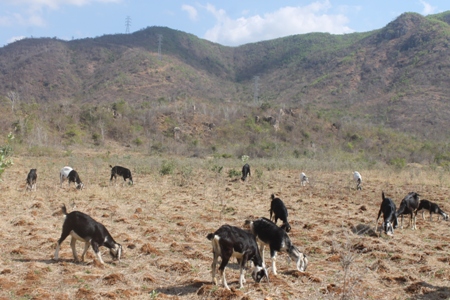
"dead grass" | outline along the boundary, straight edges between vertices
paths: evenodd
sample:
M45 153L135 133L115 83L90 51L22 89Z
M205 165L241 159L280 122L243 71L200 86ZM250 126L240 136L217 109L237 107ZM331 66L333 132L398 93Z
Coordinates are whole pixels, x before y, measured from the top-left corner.
M193 168L191 175L180 184L179 175L159 176L157 168L145 174L134 174L135 185L109 185L109 162L96 158L87 158L83 168L77 159L38 158L16 157L13 166L5 172L1 183L0 220L2 242L0 246L0 299L212 299L441 299L450 298L448 244L450 240L449 223L424 220L418 215L417 230L397 229L393 238L374 236L373 230L380 203L382 190L398 204L407 192L414 190L426 198L439 203L446 211L450 211L450 205L447 199L450 183L441 173L416 167L399 172L384 170L361 171L364 180L362 191L356 191L351 180L352 169L344 173L309 171L310 185L301 188L297 177L301 170L287 169L268 171L264 165L252 164L252 175L258 168L263 170L262 176L253 176L246 182L228 178L225 172L218 174L207 168ZM225 272L232 291L211 284L210 265L212 260L211 247L205 236L225 223L241 226L245 219L268 215L271 193L277 194L288 206L292 228L291 238L298 247L307 254L310 262L307 272L299 274L292 263L288 263L285 255L280 255L277 262L279 276L270 275L270 283L255 284L247 271L247 283L243 289L238 289L238 271L234 261ZM52 260L55 244L61 233L62 219L59 209L64 202L70 210L81 210L104 224L125 250L121 263L112 262L106 249L101 247L106 266L101 266L94 262L94 256L90 248L85 263L74 263L68 239L62 245L59 263ZM59 186L58 171L66 163L78 170L87 187L82 191ZM38 169L38 186L36 192L25 192L25 177L31 167Z

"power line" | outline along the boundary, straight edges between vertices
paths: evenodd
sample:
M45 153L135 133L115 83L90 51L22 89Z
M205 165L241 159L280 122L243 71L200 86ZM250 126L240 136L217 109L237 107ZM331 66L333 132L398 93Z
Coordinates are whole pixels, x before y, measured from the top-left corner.
M257 104L259 99L259 76L254 76L254 103Z
M126 28L126 32L127 34L130 33L131 22L131 18L132 17L128 16L126 18L125 24Z
M158 56L159 60L162 60L161 49L162 42L163 36L162 34L158 34Z

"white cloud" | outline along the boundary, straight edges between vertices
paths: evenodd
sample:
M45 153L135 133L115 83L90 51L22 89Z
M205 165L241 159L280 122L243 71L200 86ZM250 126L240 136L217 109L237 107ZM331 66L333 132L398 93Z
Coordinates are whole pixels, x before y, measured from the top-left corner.
M182 5L182 10L187 12L189 16L189 19L196 21L198 18L198 13L196 9L192 6L188 5Z
M10 12L0 17L0 26L3 27L18 26L39 27L43 27L47 25L46 21L43 16L44 10L48 9L52 10L56 10L65 5L84 6L95 2L106 3L118 3L124 0L1 0L3 4L8 4ZM20 13L14 12L15 11L20 11Z
M435 7L430 4L429 3L422 0L420 1L423 6L422 14L425 15L427 15L435 13L437 11L437 7Z
M27 37L24 36L15 36L17 37L13 37L8 40L7 43L12 43L23 39Z
M218 9L209 3L205 9L214 16L216 20L215 26L207 31L204 36L207 40L227 45L237 45L291 35L312 32L327 32L335 34L349 33L354 31L346 25L349 21L345 15L341 14L329 14L325 13L331 8L331 3L327 0L321 2L317 1L305 6L289 6L281 8L273 12L262 15L256 15L231 19L223 9Z
M47 8L56 9L64 5L70 5L81 6L89 4L96 2L105 3L119 3L123 0L3 0L1 1L10 5L27 5L31 7L38 8Z

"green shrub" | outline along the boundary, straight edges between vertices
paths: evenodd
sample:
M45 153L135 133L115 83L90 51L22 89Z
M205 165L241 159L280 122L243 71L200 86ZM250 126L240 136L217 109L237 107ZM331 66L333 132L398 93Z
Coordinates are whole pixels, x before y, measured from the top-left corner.
M2 146L0 146L0 178L6 168L12 165L13 165L13 163L12 159L8 158L8 157L12 155L13 151L11 144L13 139L14 139L14 135L10 132L7 137L8 141L6 145Z
M228 172L228 177L232 178L234 177L241 176L241 172L238 171L234 169L230 169Z
M160 171L160 174L164 176L165 175L173 174L175 167L175 165L173 161L168 161L164 160L162 163Z

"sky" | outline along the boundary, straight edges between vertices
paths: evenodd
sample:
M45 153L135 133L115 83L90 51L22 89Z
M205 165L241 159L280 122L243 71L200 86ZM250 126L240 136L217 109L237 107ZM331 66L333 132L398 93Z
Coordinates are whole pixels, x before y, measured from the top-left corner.
M182 31L213 42L228 46L234 46L298 34L313 32L327 32L333 34L343 34L355 32L366 32L384 27L404 12L415 12L424 16L450 10L450 0L392 0L388 1L362 0L229 0L225 1L213 0L208 1L200 0L189 1L165 0L158 1L152 0L0 0L0 47L24 38L54 37L65 40L99 37L106 34L131 33L152 26L162 26Z

